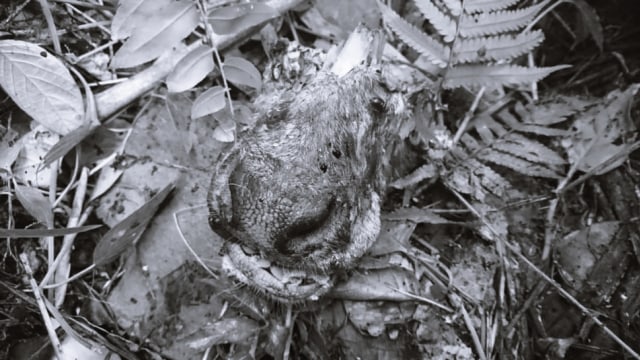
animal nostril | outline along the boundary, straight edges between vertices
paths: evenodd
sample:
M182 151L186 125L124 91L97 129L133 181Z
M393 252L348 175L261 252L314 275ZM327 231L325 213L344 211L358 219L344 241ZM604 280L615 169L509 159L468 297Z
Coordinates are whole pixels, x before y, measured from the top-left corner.
M278 240L274 243L274 249L279 253L286 256L289 256L293 254L293 250L289 248L289 242L287 238L283 238Z
M276 251L285 256L296 255L304 255L310 251L304 241L305 237L324 226L328 220L335 206L335 198L327 201L322 201L313 208L307 211L299 216L276 236L273 246Z

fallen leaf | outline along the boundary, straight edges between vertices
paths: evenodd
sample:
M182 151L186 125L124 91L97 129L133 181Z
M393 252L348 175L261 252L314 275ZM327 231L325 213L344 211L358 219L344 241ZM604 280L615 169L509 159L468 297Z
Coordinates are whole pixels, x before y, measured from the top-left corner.
M41 191L35 188L16 184L15 189L16 196L21 204L27 211L32 216L42 224L48 227L53 226L53 213L47 197L41 193Z
M97 267L107 264L116 259L131 245L139 238L159 207L169 194L176 187L173 182L160 191L145 204L115 226L101 238L94 250L94 263Z

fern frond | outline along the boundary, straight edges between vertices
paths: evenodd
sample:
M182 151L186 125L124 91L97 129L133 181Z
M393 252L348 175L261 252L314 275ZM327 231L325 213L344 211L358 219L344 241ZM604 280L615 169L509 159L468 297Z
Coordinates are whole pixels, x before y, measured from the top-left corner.
M547 165L565 165L566 161L564 158L553 150L538 142L525 137L519 134L511 133L503 139L492 144L491 148L514 155L532 162Z
M442 68L446 67L448 56L449 58L449 49L436 40L432 38L422 31L401 18L399 15L382 3L378 2L384 21L398 36L402 41L406 43L434 64Z
M444 85L447 88L452 88L464 86L519 85L523 85L539 81L551 73L571 66L569 65L560 65L549 67L535 67L531 68L515 65L461 65L454 67L447 73Z
M522 174L527 175L549 178L558 178L559 166L563 165L567 162L554 151L539 143L516 134L510 133L507 138L495 141L485 146L481 144L469 134L464 134L461 139L462 143L466 148L480 160L494 163L506 167Z
M564 121L564 119L556 120L548 125L541 124L541 125L534 123L532 116L532 112L536 112L537 104L531 111L519 102L514 105L515 113L520 117L519 119L507 109L501 111L493 115L496 117L503 123L510 127L512 130L523 133L530 133L549 137L564 136L568 136L571 131L549 127L549 125L559 122Z
M522 133L529 133L549 137L568 136L571 132L567 130L550 127L543 125L524 123L519 120L513 115L507 111L503 111L495 115L497 117L504 123L509 126L513 130ZM523 121L527 121L524 118Z
M529 24L536 15L550 0L544 0L543 2L524 8L513 10L505 10L488 13L482 13L475 15L463 15L461 19L459 32L462 37L472 37L479 36L494 35L510 31L514 31L524 27Z
M454 20L446 14L441 11L431 0L415 0L415 4L424 17L428 20L443 38L445 42L449 43L453 41L456 33L456 28L457 26Z
M541 164L533 163L510 154L493 149L489 149L482 151L478 154L478 158L482 160L506 167L526 176L544 177L545 178L558 179L562 177L556 172L548 168Z
M456 17L462 14L462 4L461 0L442 0L442 2L445 6L451 12L452 16ZM518 1L520 0L515 0Z
M469 13L488 12L500 10L505 9L515 4L521 0L466 0L464 6L465 12Z
M503 125L496 121L490 116L479 116L481 117L474 118L472 122L473 127L479 135L482 141L486 144L490 144L494 141L495 137L501 137L506 135L508 131ZM494 137L494 132L496 135Z
M453 169L452 173L445 180L446 184L459 191L466 194L470 194L479 200L484 200L487 194L492 194L500 198L506 198L508 190L513 188L509 181L486 165L473 158L466 158L460 165Z
M544 37L543 31L536 30L531 32L521 33L515 36L509 35L504 35L478 38L462 39L456 42L454 49L455 63L466 63L482 61L488 61L509 60L529 52L539 45L543 41Z
M588 101L579 99L575 97L566 97L562 96L562 97L554 99L554 101L546 104L538 104L530 110L530 116L529 118L531 123L541 125L549 125L559 123L565 121L570 116L581 111L590 104Z

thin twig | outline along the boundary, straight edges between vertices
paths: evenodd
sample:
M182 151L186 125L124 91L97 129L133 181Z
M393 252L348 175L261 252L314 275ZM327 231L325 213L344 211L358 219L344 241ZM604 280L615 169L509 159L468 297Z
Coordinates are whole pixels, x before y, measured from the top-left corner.
M463 120L454 137L452 142L452 146L455 146L459 141L462 136L466 131L470 121L473 117L473 116L486 89L483 85L478 91L471 106L467 112L466 112Z
M26 254L22 252L19 257L22 264L29 278L29 281L44 322L47 331L55 353L58 359L63 359L60 341L57 335L43 299L41 291L33 276L33 273Z
M67 225L67 227L77 227L82 213L88 182L88 170L85 166L81 172L80 179L79 179ZM69 279L70 265L70 251L63 254L59 255L62 259L57 267L55 271L54 280L58 282L64 281ZM60 307L64 302L67 287L67 283L63 283L60 287L56 288L55 293L56 294L54 303L56 307ZM64 235L62 248L67 247L71 248L78 233Z
M201 205L201 206L184 209L182 209L173 213L173 216L176 229L177 229L181 239L189 251L193 256L196 260L207 273L215 279L218 279L218 275L212 272L210 268L206 265L202 259L193 248L187 240L184 235L180 226L178 218L178 214L184 211L190 210L201 207L206 207L206 205Z
M451 293L448 297L453 304L460 310L463 316L463 319L473 343L477 354L480 360L486 360L487 358L480 340L476 331L472 320L464 305L464 302L455 294Z

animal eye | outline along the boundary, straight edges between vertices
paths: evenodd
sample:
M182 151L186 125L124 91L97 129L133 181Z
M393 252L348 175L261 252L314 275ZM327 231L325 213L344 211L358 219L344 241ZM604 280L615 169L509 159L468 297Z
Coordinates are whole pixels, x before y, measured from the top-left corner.
M371 99L369 104L371 108L371 110L377 114L381 114L385 112L386 112L386 104L384 100L379 97L373 97L375 98Z

